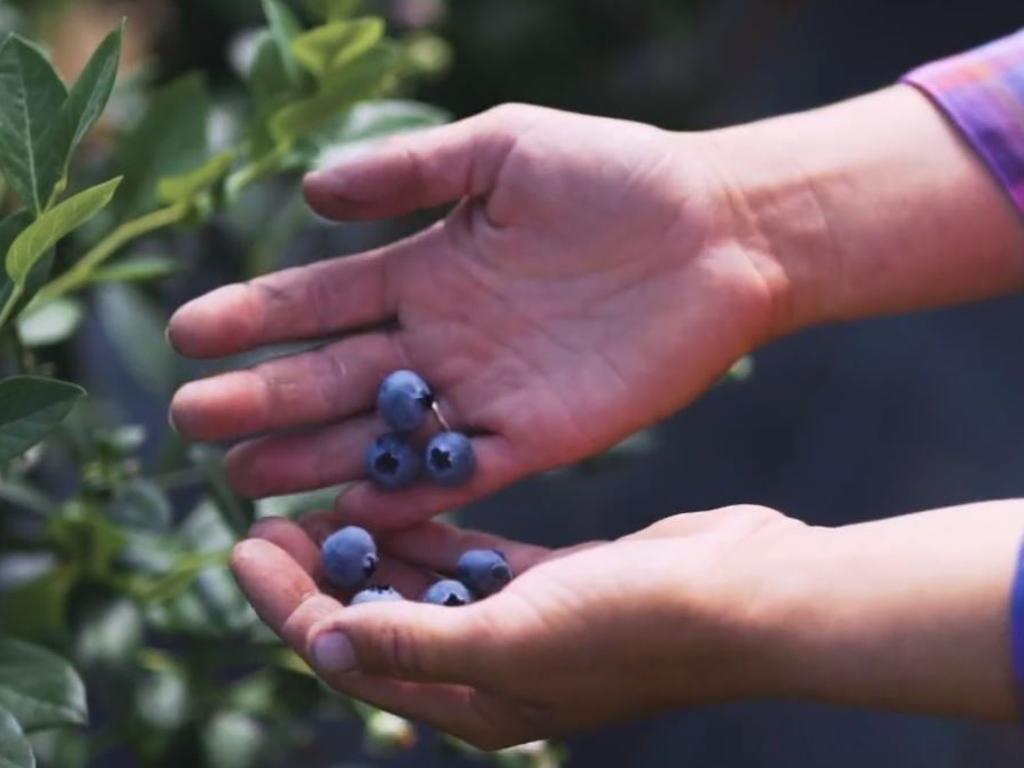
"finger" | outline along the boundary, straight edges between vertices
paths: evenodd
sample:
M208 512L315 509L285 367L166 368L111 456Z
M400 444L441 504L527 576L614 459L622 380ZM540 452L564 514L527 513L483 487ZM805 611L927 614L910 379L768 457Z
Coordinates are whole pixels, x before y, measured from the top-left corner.
M345 652L333 639L316 646L314 642L322 636L313 629L317 626L333 627L344 615L365 612L368 607L379 616L400 603L344 609L338 601L317 591L311 577L288 553L270 541L259 539L247 539L236 546L232 559L232 568L242 589L263 621L308 662L332 686L343 692L398 714L426 722L449 732L474 737L489 726L480 719L481 707L475 703L476 692L468 689L451 686L426 686L357 674L346 659ZM280 535L284 529L279 526L274 535Z
M193 440L220 441L277 429L291 428L341 419L371 409L381 381L390 372L403 366L403 358L393 335L384 332L358 335L305 352L264 362L247 370L235 371L184 385L174 396L171 407L172 420L180 433Z
M356 673L415 682L448 683L474 685L493 677L500 652L486 601L456 608L407 601L403 602L366 604L329 614L308 630L308 656L317 672L326 677L344 673Z
M322 576L320 548L301 527L291 520L281 517L270 517L258 521L249 529L248 538L259 539L272 543L291 557L299 567L318 582Z
M395 492L381 490L368 481L356 482L343 492L337 501L336 508L341 519L380 531L391 530L415 524L483 497L509 484L523 475L524 469L506 438L496 435L475 437L472 442L477 464L473 477L466 485L456 488L444 488L425 481L410 489Z
M367 446L386 429L377 416L365 416L336 425L294 433L257 438L234 447L226 455L225 468L230 484L240 494L248 498L259 498L333 486L365 477L364 454Z
M312 576L287 552L272 542L261 539L246 539L235 546L232 554L231 567L239 586L263 622L288 644L304 655L308 646L309 631L317 622L342 609L341 602L319 590Z
M386 323L395 319L406 265L413 263L436 263L434 259L446 257L451 248L450 239L443 226L434 226L403 240L376 250L273 273L248 282L223 286L182 306L171 318L168 328L168 341L181 355L198 358L220 357L275 343L311 339Z
M256 523L249 532L250 538L257 538L273 543L286 553L321 586L322 591L335 597L347 599L352 593L336 590L324 582L320 546L296 523L285 518L267 518ZM384 553L372 583L391 586L408 599L416 600L436 579L422 569L408 563L395 556Z
M508 125L491 111L449 125L399 136L381 142L332 168L308 174L304 183L306 198L312 208L323 216L333 219L372 219L392 217L418 209L438 206L466 197L484 197L493 187L501 167L514 142L514 137Z

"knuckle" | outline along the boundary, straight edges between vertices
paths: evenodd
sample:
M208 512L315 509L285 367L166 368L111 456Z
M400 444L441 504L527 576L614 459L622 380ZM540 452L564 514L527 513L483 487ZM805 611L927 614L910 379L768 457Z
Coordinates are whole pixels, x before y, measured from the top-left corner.
M772 508L766 506L754 504L740 504L723 508L721 512L741 522L758 523L768 523L783 518L783 514Z
M416 634L410 627L390 621L380 627L376 641L376 648L380 664L380 671L407 679L422 679L426 672Z

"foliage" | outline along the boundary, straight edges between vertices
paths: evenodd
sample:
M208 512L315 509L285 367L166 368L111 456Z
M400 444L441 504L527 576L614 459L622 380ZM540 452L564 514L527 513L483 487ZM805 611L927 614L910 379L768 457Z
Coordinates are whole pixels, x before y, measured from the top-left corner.
M296 749L312 749L316 725L354 716L365 724L366 748L377 755L415 743L415 729L400 718L326 694L301 660L271 637L239 594L225 566L230 548L261 514L308 511L323 493L256 504L235 497L222 475L219 451L201 446L186 449L172 436L146 461L147 430L119 423L118 408L81 388L88 377L73 355L81 327L101 327L135 382L164 397L181 377L181 369L162 344L163 319L146 296L151 284L184 268L163 252L184 231L205 232L264 204L257 182L305 171L336 147L443 121L441 110L394 97L418 69L377 17L358 17L352 0L310 2L302 15L277 0L263 0L266 26L252 34L245 69L243 125L229 146L210 141L217 104L200 75L184 75L152 90L137 80L116 82L125 26L112 29L70 88L61 80L42 47L16 33L0 41L0 212L0 371L0 682L0 766L82 766L108 750L128 750L142 766L251 766L287 762ZM128 95L146 104L139 118L107 126L106 147L89 136L111 102ZM264 209L249 220L274 218Z

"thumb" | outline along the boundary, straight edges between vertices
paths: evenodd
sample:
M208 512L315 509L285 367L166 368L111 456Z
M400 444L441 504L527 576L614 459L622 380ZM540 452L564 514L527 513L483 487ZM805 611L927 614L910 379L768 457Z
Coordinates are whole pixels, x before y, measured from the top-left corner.
M473 684L492 675L496 650L499 646L491 612L484 603L455 608L408 602L362 605L343 609L324 619L310 630L307 657L321 677L330 680L342 675L357 673L410 681Z
M325 170L311 172L303 181L307 201L314 210L327 218L352 220L386 218L425 208L440 206L466 197L487 195L494 185L498 172L514 141L508 121L499 118L503 109L498 108L453 124L402 135L382 141Z

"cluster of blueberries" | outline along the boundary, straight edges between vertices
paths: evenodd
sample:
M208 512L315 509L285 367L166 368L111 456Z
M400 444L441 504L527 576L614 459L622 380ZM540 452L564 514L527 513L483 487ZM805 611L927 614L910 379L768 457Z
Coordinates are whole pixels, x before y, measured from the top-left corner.
M401 601L405 598L393 587L385 585L366 586L377 570L379 559L376 543L368 531L356 526L347 526L333 533L324 542L322 548L322 561L325 577L332 585L349 592L357 592L350 601L351 605L375 602ZM446 606L463 606L498 592L512 580L512 573L505 557L500 551L492 549L475 549L464 552L459 559L456 570L457 579L442 579L430 586L421 598L423 602Z
M477 466L471 442L467 436L449 429L438 411L432 390L425 380L413 371L399 370L388 375L382 382L378 397L378 409L383 419L393 431L380 436L368 447L365 457L366 470L372 481L379 487L389 490L406 488L415 482L424 466L434 482L443 487L456 487L468 482ZM434 412L444 430L430 440L421 456L409 438L422 425L429 411Z

